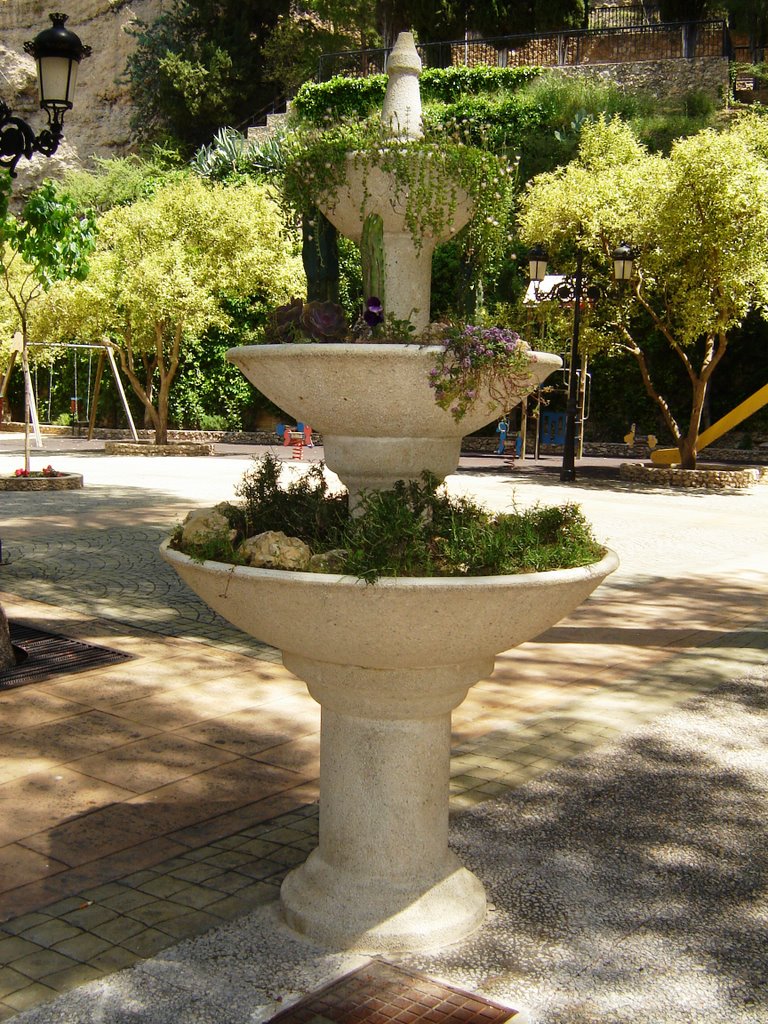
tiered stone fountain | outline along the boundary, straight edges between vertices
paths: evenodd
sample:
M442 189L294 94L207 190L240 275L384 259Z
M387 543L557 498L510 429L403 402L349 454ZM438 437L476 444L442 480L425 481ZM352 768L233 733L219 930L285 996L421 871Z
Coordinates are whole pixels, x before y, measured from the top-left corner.
M303 679L322 708L319 847L282 883L281 900L287 924L321 946L372 953L423 949L457 941L481 926L487 908L483 886L448 848L450 712L463 701L470 686L492 673L496 654L531 639L577 607L618 563L612 552L591 566L536 574L472 578L388 578L371 585L343 576L260 569L194 560L164 544L162 554L194 591L233 625L282 650L285 667ZM504 413L484 395L461 425L436 405L427 377L438 350L411 345L301 345L250 346L230 351L229 356L258 388L289 414L312 423L324 436L326 462L349 487L351 499L359 487L386 487L428 469L441 478L457 467L461 435ZM390 125L415 126L419 63L411 36L403 34L392 59L384 119ZM389 198L397 193L392 184L376 190L379 213L389 226L384 238L388 295L398 295L403 278L416 277L405 225ZM354 180L347 195L326 206L340 228L355 236L366 213L354 200ZM557 357L531 353L530 379L520 398L561 364ZM422 311L429 309L429 282L422 273L417 291L407 301Z

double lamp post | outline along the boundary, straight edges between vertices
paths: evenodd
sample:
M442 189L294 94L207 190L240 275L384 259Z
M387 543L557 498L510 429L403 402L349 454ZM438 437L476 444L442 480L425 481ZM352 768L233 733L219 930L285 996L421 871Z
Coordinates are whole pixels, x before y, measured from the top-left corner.
M583 262L584 254L582 249L577 249L575 274L562 276L550 291L542 294L540 287L546 276L548 256L543 246L535 244L528 253L530 279L534 286L537 300L554 299L563 305L573 307L573 327L571 341L563 459L560 477L561 481L568 482L576 479L575 452L578 388L577 366L581 312L584 297L593 302L601 291L595 286L584 287ZM634 254L627 242L622 242L613 253L614 277L616 281L628 281L632 275Z

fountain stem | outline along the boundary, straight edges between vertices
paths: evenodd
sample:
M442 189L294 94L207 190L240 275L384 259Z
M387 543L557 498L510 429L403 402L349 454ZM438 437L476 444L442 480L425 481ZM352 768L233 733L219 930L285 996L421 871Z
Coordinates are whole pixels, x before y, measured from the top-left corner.
M422 949L458 940L481 925L487 907L482 886L448 847L448 804L452 708L463 700L468 687L493 667L481 661L430 668L382 670L324 663L286 652L285 665L306 680L310 693L322 704L320 837L318 849L282 883L281 898L288 923L297 931L330 948L372 953Z

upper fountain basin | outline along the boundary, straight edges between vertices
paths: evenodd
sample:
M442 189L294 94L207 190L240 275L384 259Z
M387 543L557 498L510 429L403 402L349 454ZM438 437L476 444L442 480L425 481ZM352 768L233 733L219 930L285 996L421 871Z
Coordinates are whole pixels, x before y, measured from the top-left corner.
M456 422L450 412L439 407L429 383L429 372L436 364L441 347L394 344L294 344L244 346L228 350L227 358L239 367L252 384L284 411L322 434L368 437L372 436L459 437L472 433L505 411L487 390L482 391L464 418ZM532 391L563 363L559 356L531 351L528 377L518 390L517 402Z
M411 234L405 219L410 187L399 182L393 172L381 168L369 160L364 153L351 153L347 154L345 168L345 182L331 194L318 197L318 207L342 234L359 243L361 238L363 222L368 215L375 214L381 217L385 234ZM466 225L472 216L474 208L472 200L462 188L443 182L442 175L438 186L437 175L441 173L430 153L425 151L412 159L421 161L419 177L426 186L422 193L438 195L441 190L446 191L448 200L444 212L445 218L444 229L438 232L425 228L421 236L431 250L438 241L446 240ZM433 178L433 188L428 187Z

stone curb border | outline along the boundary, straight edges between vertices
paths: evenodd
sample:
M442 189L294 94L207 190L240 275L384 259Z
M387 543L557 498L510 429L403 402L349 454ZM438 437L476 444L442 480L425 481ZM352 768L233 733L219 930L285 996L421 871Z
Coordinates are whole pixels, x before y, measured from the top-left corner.
M214 444L199 442L172 442L167 444L157 445L153 443L140 443L106 441L104 450L106 455L122 455L151 457L176 456L209 456L214 454Z
M78 489L83 487L83 475L71 473L58 476L0 477L0 491L56 491Z
M619 470L621 479L626 481L646 483L670 487L701 488L720 490L751 487L759 482L768 483L768 470L764 467L751 467L739 469L718 469L710 468L686 470L675 467L660 467L634 463L622 463Z

